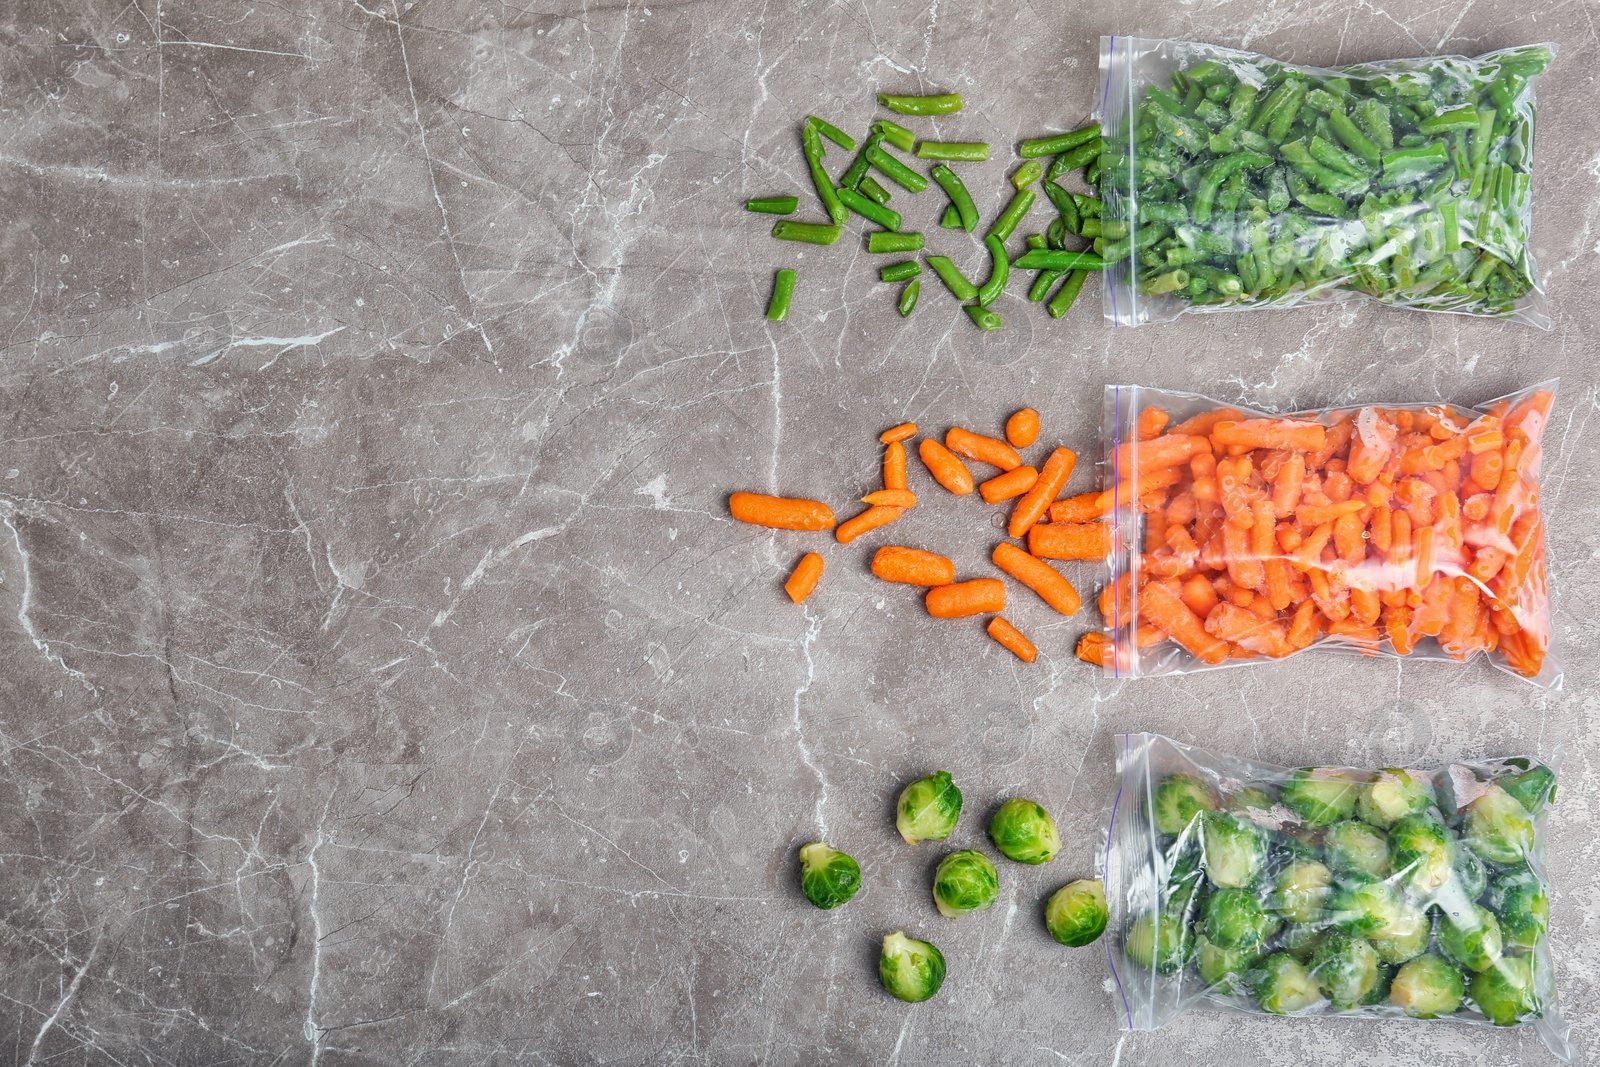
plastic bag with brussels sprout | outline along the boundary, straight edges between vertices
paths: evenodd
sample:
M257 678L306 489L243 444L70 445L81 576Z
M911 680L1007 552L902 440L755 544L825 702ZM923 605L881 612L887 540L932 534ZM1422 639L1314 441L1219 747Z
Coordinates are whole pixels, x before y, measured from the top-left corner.
M1120 784L1110 819L1105 890L1111 913L1108 952L1127 1029L1156 1030L1193 1007L1261 1014L1408 1019L1534 1029L1554 1055L1570 1061L1569 1030L1559 1013L1548 946L1549 897L1544 865L1546 813L1555 801L1558 761L1514 757L1427 768L1276 767L1209 753L1154 733L1118 736Z

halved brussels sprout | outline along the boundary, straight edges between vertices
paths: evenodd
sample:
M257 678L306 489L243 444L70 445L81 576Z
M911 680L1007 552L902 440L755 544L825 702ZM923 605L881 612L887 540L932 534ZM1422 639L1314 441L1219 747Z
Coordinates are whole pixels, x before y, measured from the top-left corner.
M1486 902L1498 919L1504 947L1508 949L1532 950L1548 929L1548 895L1542 882L1527 867L1518 867L1497 875L1488 891Z
M1390 864L1395 875L1420 896L1429 896L1446 883L1452 873L1453 857L1452 839L1448 830L1430 812L1403 816L1389 830L1388 843Z
M1379 958L1371 945L1363 939L1336 931L1325 937L1312 954L1309 971L1321 990L1339 1010L1348 1010L1354 1007L1370 992L1378 977Z
M1161 779L1154 791L1152 802L1155 824L1162 834L1179 835L1202 811L1217 811L1218 802L1210 787L1191 774L1169 774Z
M956 825L962 808L962 796L948 772L942 770L908 784L899 796L896 812L897 829L907 843L914 844L923 840L946 840Z
M1455 966L1440 956L1432 954L1424 954L1402 965L1392 980L1389 996L1389 1000L1413 1018L1431 1019L1454 1013L1460 1006L1464 991L1463 975Z
M1200 977L1209 989L1223 994L1246 991L1245 975L1255 963L1260 955L1258 946L1230 949L1219 946L1202 935L1198 937L1195 955L1195 964Z
M884 937L879 964L879 977L884 988L892 995L903 1001L914 1003L927 1000L939 991L946 975L946 964L942 953L931 943L906 937L901 930Z
M1468 990L1471 1000L1482 1013L1498 1026L1512 1026L1522 1019L1540 1014L1534 983L1534 958L1530 956L1501 957L1489 968L1476 974L1471 980Z
M1227 888L1211 893L1205 904L1205 932L1208 939L1218 946L1228 949L1253 948L1259 945L1268 934L1271 920L1251 893L1241 889Z
M1533 819L1521 803L1497 785L1490 785L1487 792L1478 798L1467 808L1464 827L1464 841L1484 859L1492 863L1507 865L1522 862L1532 849L1534 834Z
M1279 876L1268 903L1273 911L1294 923L1311 923L1320 918L1331 891L1332 875L1328 867L1316 861L1298 861L1290 864Z
M1492 966L1502 953L1501 933L1497 919L1488 909L1474 905L1470 912L1456 917L1446 915L1441 917L1438 930L1440 946L1446 955L1460 965L1472 971L1483 971Z
M1003 803L990 820L988 833L996 848L1004 855L1017 862L1036 865L1049 861L1060 850L1062 842L1056 825L1043 807L1029 800L1013 798Z
M1414 776L1408 771L1400 768L1385 768L1362 788L1357 803L1356 811L1359 818L1376 827L1387 829L1403 816L1424 811L1433 800L1432 788L1426 778Z
M974 850L958 850L945 856L936 869L932 890L937 909L944 916L952 919L965 914L988 909L994 904L998 896L998 876L994 865L984 853Z
M1266 1011L1278 1014L1287 1014L1304 1010L1319 1001L1321 997L1319 987L1304 965L1287 953L1279 952L1272 955L1262 962L1254 991L1258 1004Z
M799 854L801 869L801 888L806 898L818 908L827 909L837 908L851 899L861 887L861 872L858 864L852 857L821 842L814 842L801 847Z
M1266 857L1266 848L1262 832L1254 823L1218 813L1209 813L1204 817L1203 830L1204 860L1208 876L1213 885L1226 888L1239 888L1252 884Z
M1048 932L1058 943L1071 947L1080 947L1096 941L1105 930L1109 915L1102 882L1097 880L1077 880L1060 888L1049 899L1045 908L1045 921Z
M1344 820L1328 826L1324 833L1324 848L1328 868L1337 876L1352 873L1364 874L1380 878L1386 877L1390 871L1389 848L1385 834L1364 822L1353 820Z
M1326 826L1351 816L1362 783L1346 771L1338 768L1303 768L1292 773L1279 789L1280 800L1307 826Z

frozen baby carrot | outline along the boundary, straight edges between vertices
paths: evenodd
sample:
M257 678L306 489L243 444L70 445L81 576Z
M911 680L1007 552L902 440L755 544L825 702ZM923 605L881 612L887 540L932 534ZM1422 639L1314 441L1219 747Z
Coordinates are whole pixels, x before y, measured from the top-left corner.
M876 505L839 524L835 532L837 541L842 544L848 543L863 534L887 524L900 517L906 509L899 507Z
M1036 525L1028 532L1029 552L1038 557L1065 560L1100 560L1106 557L1111 548L1110 525L1101 523L1052 523L1044 526Z
M1038 522L1061 491L1070 477L1076 461L1076 454L1067 448L1057 448L1051 453L1034 484L1014 509L1008 524L1008 535L1014 538L1021 538Z
M954 566L952 561L934 553L908 547L891 545L882 547L875 553L871 565L872 574L884 581L921 586L938 586L951 584L954 580Z
M915 506L916 500L915 494L905 489L883 489L868 494L861 498L861 502L871 505L883 505L907 508Z
M1228 645L1207 632L1200 619L1167 587L1157 582L1151 582L1143 591L1141 607L1149 622L1167 634L1205 663L1214 664L1222 662L1228 655Z
M1150 440L1160 435L1170 419L1168 414L1159 408L1153 407L1147 407L1140 412L1135 424L1135 436L1140 440Z
M995 504L1021 495L1033 488L1039 477L1039 472L1030 466L1022 466L1005 472L978 485L978 491L987 504Z
M906 422L884 431L878 436L881 443L888 444L905 441L914 436L917 431L916 423Z
M1291 448L1302 451L1316 452L1322 448L1326 439L1326 428L1318 423L1286 419L1256 419L1252 420L1218 422L1212 429L1209 436L1215 446L1255 449Z
M1048 604L1063 615L1072 616L1080 607L1080 597L1069 581L1047 563L1006 542L996 544L992 554L992 560L996 566L1035 592Z
M1024 408L1013 414L1008 420L1005 426L1005 433L1007 441L1016 448L1024 448L1030 446L1037 438L1040 431L1040 418L1038 412L1031 408Z
M964 464L947 448L931 438L924 438L919 445L919 455L930 473L939 484L952 493L959 495L971 494L974 488L974 480Z
M987 632L991 637L1026 663L1035 662L1037 655L1037 647L1014 626L1002 617L996 616L988 623Z
M907 475L907 461L904 447L898 440L887 443L883 461L883 483L886 490L903 490L908 488Z
M1004 441L971 432L959 427L952 427L945 435L945 445L950 451L967 458L1009 471L1021 466L1022 460L1016 451Z
M731 515L739 521L771 528L807 531L820 531L832 528L835 521L833 511L826 505L810 499L786 498L746 492L735 492L728 498Z
M799 604L807 598L815 588L823 572L824 566L823 556L815 552L807 552L798 562L785 584L785 592L795 604Z
M969 581L930 588L925 595L925 603L929 614L936 618L947 619L1003 611L1005 606L1005 591L1003 582L997 579L975 579Z

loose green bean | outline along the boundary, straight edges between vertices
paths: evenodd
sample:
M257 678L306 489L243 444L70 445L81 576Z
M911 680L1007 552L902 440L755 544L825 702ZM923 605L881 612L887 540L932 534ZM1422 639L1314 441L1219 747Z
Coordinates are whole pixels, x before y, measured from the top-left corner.
M999 316L987 308L976 304L971 304L963 306L966 312L972 320L981 330L990 331L1001 329L1003 324Z
M867 152L886 138L882 131L874 129L864 140L855 158L840 179L839 187L857 189L865 177L870 164Z
M925 257L927 264L957 299L963 301L975 299L979 289L966 279L950 259L943 256L929 255Z
M818 132L841 147L846 151L854 151L856 147L855 140L831 124L815 116L809 116L806 121Z
M1019 269L1070 270L1079 269L1102 270L1106 263L1102 257L1091 252L1084 252L1048 249L1034 249L1024 254L1011 264Z
M1064 316L1076 299L1088 275L1088 270L1079 269L1071 271L1056 294L1046 305L1047 312L1053 318L1058 319Z
M987 235L997 237L1002 243L1009 238L1036 198L1030 189L1017 190L1008 205L990 228Z
M1025 159L1057 155L1100 136L1100 128L1098 123L1091 123L1070 132L1046 137L1024 140L1019 147L1018 155Z
M886 206L891 198L891 194L878 183L868 175L862 177L856 188L857 192L881 206Z
M964 104L959 93L938 95L901 95L877 94L878 103L889 110L901 114L917 116L945 115L959 112Z
M882 139L886 141L901 151L909 152L913 150L915 143L915 135L912 131L889 120L879 119L874 124L874 129L883 135Z
M791 195L754 198L748 199L745 204L745 210L752 212L782 215L792 214L798 207L798 197Z
M813 127L808 125L803 128L803 141L804 153L819 199L834 225L841 225L847 220L847 212L823 166L823 150L819 135Z
M887 177L912 193L919 193L927 187L927 179L920 174L912 170L899 160L890 155L877 144L870 144L865 151L869 162Z
M983 239L991 258L991 270L989 278L978 290L978 304L986 308L1002 293L1009 278L1010 263L1002 240L991 233ZM1036 254L1030 251L1029 255Z
M839 189L837 195L842 204L862 217L891 231L899 231L901 224L901 217L899 213L878 204L857 192L849 189Z
M1055 156L1046 172L1046 179L1053 181L1074 170L1087 165L1101 154L1103 147L1103 139L1097 135L1091 139Z
M842 231L842 226L836 225L798 222L787 220L782 220L774 224L772 235L775 239L822 245L830 245L836 242Z
M796 271L792 269L778 269L775 274L773 288L766 315L768 321L783 321L787 318L797 277Z
M880 268L879 272L880 282L894 282L906 280L916 277L921 274L921 266L915 260L908 260Z
M968 190L958 175L946 165L938 163L929 171L934 179L951 199L952 205L959 215L961 227L970 234L975 228L979 219L979 214Z
M920 233L900 233L880 230L869 232L867 252L875 254L920 251L924 246L924 235Z
M903 289L898 304L898 311L902 318L909 316L916 306L920 291L920 280L912 279Z
M1019 190L1027 187L1038 181L1043 173L1043 165L1036 160L1027 160L1012 173L1010 180L1014 188Z
M963 224L960 214L954 204L948 204L942 216L940 224L942 228L962 228Z
M989 159L989 147L988 143L970 142L947 142L923 140L916 145L915 156L920 159L979 162Z

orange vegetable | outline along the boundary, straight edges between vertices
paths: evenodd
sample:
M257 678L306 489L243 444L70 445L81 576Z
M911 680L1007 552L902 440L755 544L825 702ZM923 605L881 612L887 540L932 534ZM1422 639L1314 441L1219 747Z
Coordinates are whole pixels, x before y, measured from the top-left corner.
M1218 605L1220 599L1213 583L1201 575L1196 574L1189 577L1184 583L1180 593L1180 599L1199 617L1204 618Z
M907 459L903 445L897 441L892 441L886 446L883 462L883 484L885 489L896 490L908 489L907 474Z
M991 559L997 567L1035 592L1049 605L1063 615L1070 616L1080 608L1080 597L1069 581L1047 563L1006 542L995 545Z
M1076 657L1086 662L1108 668L1112 665L1113 646L1105 634L1098 632L1088 632L1081 636L1075 650Z
M949 491L958 495L970 494L974 488L974 480L964 464L944 446L931 438L924 438L919 445L919 454L924 464L937 482Z
M882 432L878 438L881 443L888 444L902 442L911 438L917 433L917 427L915 423L905 422Z
M1162 630L1202 661L1209 664L1221 663L1228 655L1228 645L1206 631L1202 622L1176 595L1159 583L1150 583L1144 590L1141 608L1150 623Z
M807 552L799 561L784 585L785 592L795 604L801 603L813 592L823 572L824 566L823 556L815 552Z
M746 492L735 492L728 498L731 515L739 521L771 528L807 531L822 531L834 527L834 514L828 506L817 501L795 498L785 498Z
M1111 545L1111 526L1104 523L1052 523L1044 526L1036 525L1028 531L1028 551L1035 556L1063 560L1102 560L1109 554Z
M976 579L963 582L929 588L925 596L925 603L929 614L936 618L947 619L1003 611L1005 606L1005 591L1003 581L996 579Z
M916 505L916 499L915 494L906 489L890 489L886 488L868 494L861 498L861 502L871 505L884 505L905 508L910 508Z
M907 547L890 545L882 547L875 553L871 565L872 573L881 580L919 586L938 586L953 583L955 570L953 562L947 558L931 552Z
M1159 469L1187 463L1197 455L1212 452L1212 445L1207 437L1196 435L1177 435L1167 434L1150 441L1126 442L1117 446L1113 453L1113 467L1122 479L1129 479L1136 474L1145 474ZM1134 469L1135 451L1137 455L1137 470Z
M1219 422L1212 428L1209 436L1214 446L1275 449L1286 448L1301 451L1317 452L1325 445L1327 430L1322 424L1289 419L1251 419L1253 420Z
M1025 662L1031 663L1036 660L1037 650L1033 643L1003 617L996 616L988 623L987 632L992 638Z
M959 427L952 427L946 434L944 443L949 450L959 455L1009 471L1021 466L1022 460L1016 451L1004 441L971 432Z
M906 509L899 507L877 505L871 507L839 525L835 532L837 541L842 544L848 543L863 534L887 524L900 517Z
M1005 472L978 485L979 492L986 503L995 504L1022 495L1032 489L1038 479L1038 472L1032 466L1022 466Z
M1014 509L1008 525L1008 536L1020 539L1037 523L1063 489L1075 466L1076 453L1064 447L1058 447L1051 452L1035 483Z
M1139 414L1135 423L1135 437L1141 441L1153 439L1160 435L1169 421L1169 415L1164 411L1155 407L1146 407Z
M1050 523L1082 523L1105 517L1109 512L1110 494L1091 491L1050 504L1048 512Z
M1005 433L1007 441L1016 448L1025 448L1032 444L1037 438L1040 431L1040 418L1038 412L1031 408L1024 408L1013 414L1008 420L1005 426Z

